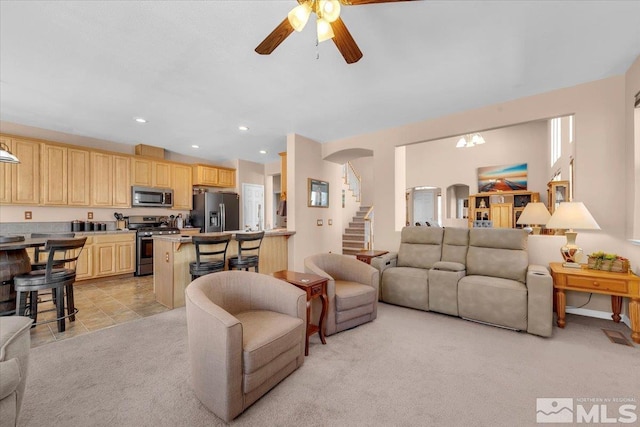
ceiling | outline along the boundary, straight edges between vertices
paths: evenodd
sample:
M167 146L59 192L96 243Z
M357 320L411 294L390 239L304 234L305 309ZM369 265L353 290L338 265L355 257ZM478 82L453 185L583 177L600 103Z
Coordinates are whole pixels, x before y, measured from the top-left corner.
M296 133L325 142L471 109L624 73L640 53L640 1L418 1L343 7L341 16L365 56L358 63L347 65L331 40L316 46L314 24L290 36L269 57L256 54L254 49L297 3L293 0L272 1L5 1L0 1L0 121L133 145L143 143L215 162L240 159L263 163L278 160L277 153L286 149L286 134ZM134 116L147 118L147 124L135 123ZM248 125L249 131L239 131L238 125Z

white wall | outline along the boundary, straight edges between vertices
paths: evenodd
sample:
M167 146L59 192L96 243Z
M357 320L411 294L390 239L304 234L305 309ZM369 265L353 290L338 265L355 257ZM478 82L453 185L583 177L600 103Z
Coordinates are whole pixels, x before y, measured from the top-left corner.
M627 154L626 159L627 179L626 198L633 202L628 204L627 209L627 234L640 242L640 113L640 109L634 109L634 105L635 95L640 92L640 55L629 69L625 76L626 90L624 99L626 124L625 145ZM633 118L637 115L638 119Z
M397 180L402 180L402 175L396 176L394 148L409 144L447 138L467 133L575 114L575 128L577 143L575 147L575 200L583 201L601 227L601 231L579 232L577 243L588 253L600 250L617 253L629 258L635 272L640 274L640 246L630 244L626 223L640 214L627 206L634 202L626 184L631 174L626 170L630 163L626 158L633 153L629 150L631 134L627 128L627 102L630 98L625 76L617 76L576 86L399 127L329 142L322 146L324 156L346 149L370 149L374 151L375 186L374 201L376 208L375 234L377 248L397 249L399 242L399 233L395 227L396 213L405 215L397 209L398 194L395 190ZM543 264L553 261L561 261L558 240L563 238L549 237L546 241L551 248L531 247L530 256ZM609 310L609 298L595 296L586 308ZM446 188L448 183L428 183ZM534 178L538 182L544 182L546 178Z

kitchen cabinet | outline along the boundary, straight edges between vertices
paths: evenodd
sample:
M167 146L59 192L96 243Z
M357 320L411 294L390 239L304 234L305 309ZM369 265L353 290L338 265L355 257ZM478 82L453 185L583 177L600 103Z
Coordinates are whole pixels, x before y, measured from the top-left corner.
M68 204L68 149L62 146L42 144L41 153L42 189L42 204L45 205L63 206Z
M171 164L169 163L153 161L152 164L152 186L162 188L172 188L171 177Z
M184 210L191 210L193 197L192 196L193 191L192 188L192 173L191 166L187 165L173 164L171 166L171 181L173 185L174 196L173 205L173 209Z
M67 175L68 183L67 205L71 206L88 206L90 203L90 151L73 148L68 148L67 155L67 165L68 171Z
M108 154L100 152L91 152L91 164L90 168L91 184L91 206L102 207L130 207L130 165L128 157Z
M148 159L134 157L131 159L132 173L131 179L132 185L150 187L152 186L152 161Z
M279 153L281 160L281 189L280 200L286 201L287 189L287 154L288 153L284 152Z
M129 233L101 234L89 237L78 260L76 269L77 281L123 274L132 273L135 271L135 232Z
M35 141L17 139L12 139L11 152L18 157L21 163L11 165L11 203L22 205L38 205L40 201L40 143Z
M2 181L0 184L0 203L7 204L11 203L11 185L12 181L11 177L12 173L13 165L9 163L0 162L0 178ZM0 143L5 144L11 151L13 143L11 139L6 137L0 137Z
M235 187L235 169L218 167L198 164L193 166L193 185L221 187Z

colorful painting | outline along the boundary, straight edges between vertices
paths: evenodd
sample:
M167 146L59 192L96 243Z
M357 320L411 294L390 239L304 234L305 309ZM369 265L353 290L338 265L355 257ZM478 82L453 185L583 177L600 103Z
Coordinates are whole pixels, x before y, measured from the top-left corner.
M527 190L527 163L513 165L484 167L478 168L478 192L484 192L508 191L519 190Z

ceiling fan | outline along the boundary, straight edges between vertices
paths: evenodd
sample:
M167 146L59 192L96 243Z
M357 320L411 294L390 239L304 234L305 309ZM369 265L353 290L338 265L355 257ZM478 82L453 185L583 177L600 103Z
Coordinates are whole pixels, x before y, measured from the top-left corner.
M260 54L267 55L273 52L294 30L299 32L304 28L312 12L316 15L317 36L318 42L332 39L345 60L349 64L357 62L363 55L340 16L341 5L358 5L395 2L413 0L297 0L299 4L290 11L285 19L256 47L255 51Z

